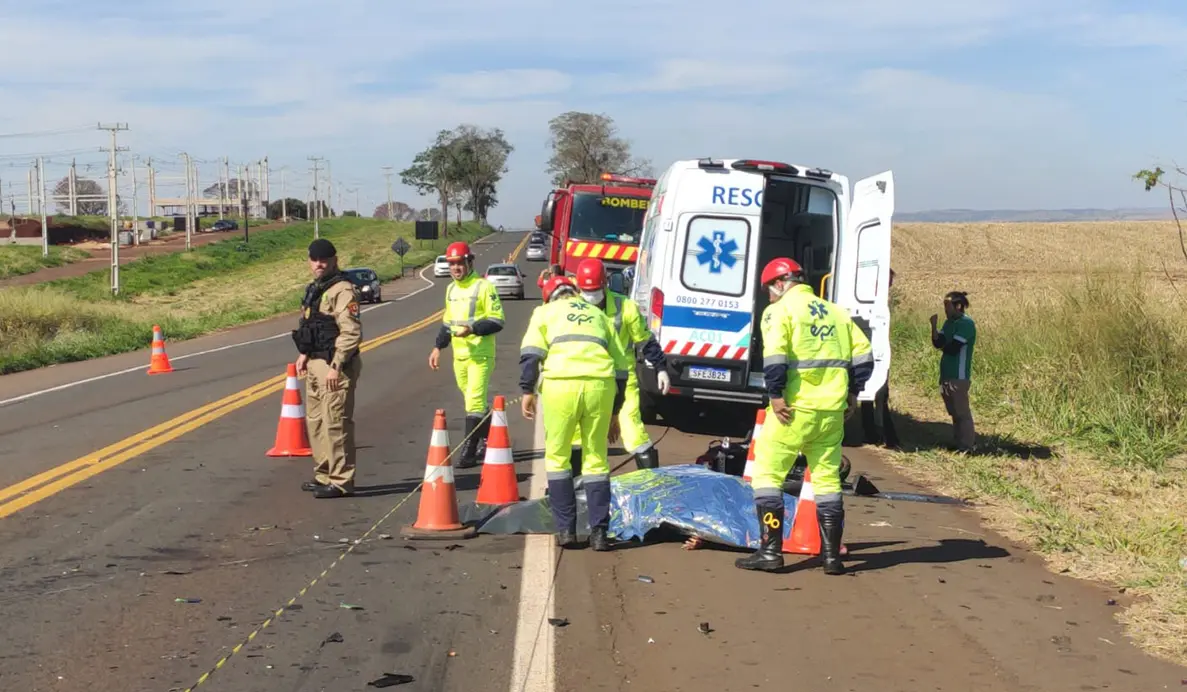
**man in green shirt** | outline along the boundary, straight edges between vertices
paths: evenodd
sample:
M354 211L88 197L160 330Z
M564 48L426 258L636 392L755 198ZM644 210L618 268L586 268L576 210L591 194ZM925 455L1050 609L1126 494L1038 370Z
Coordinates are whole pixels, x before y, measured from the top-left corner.
M932 344L935 348L942 351L940 363L940 390L947 410L953 421L957 449L961 451L972 451L975 440L975 428L969 400L970 377L973 352L976 340L976 327L974 321L966 314L969 304L966 292L952 291L943 298L946 319L941 328L937 330L938 315L931 315Z

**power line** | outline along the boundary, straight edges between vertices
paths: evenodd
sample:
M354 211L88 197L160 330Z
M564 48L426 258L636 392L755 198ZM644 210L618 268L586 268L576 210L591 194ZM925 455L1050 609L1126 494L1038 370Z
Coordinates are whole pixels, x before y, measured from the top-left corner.
M89 125L51 130L34 131L21 133L0 133L0 138L23 138L30 137L51 136L89 131L93 128Z

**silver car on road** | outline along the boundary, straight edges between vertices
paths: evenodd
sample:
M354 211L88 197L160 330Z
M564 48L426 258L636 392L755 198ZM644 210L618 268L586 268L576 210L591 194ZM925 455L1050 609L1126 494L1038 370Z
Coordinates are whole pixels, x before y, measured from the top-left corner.
M524 284L525 275L515 263L497 263L489 266L484 278L492 283L500 297L510 296L520 300L524 300L525 282Z

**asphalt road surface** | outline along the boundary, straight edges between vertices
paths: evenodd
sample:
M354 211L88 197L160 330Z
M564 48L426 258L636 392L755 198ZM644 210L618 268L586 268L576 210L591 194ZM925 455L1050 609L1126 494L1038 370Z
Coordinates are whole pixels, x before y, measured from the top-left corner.
M0 377L0 690L107 690L123 692L187 690L279 691L362 690L386 673L413 676L406 690L979 690L1177 690L1187 671L1149 658L1127 643L1113 618L1125 596L1049 573L1038 559L981 527L972 510L934 504L847 498L850 577L825 578L812 559L792 560L785 575L752 574L734 569L735 553L718 549L682 550L679 542L631 546L610 554L556 551L549 536L483 536L455 542L408 542L399 529L415 519L434 409L446 409L453 443L460 441L463 415L448 363L437 373L426 368L446 282L409 278L385 287L386 302L366 310L364 366L356 413L359 450L358 498L321 501L298 489L311 474L311 460L266 458L275 436L285 364L293 359L290 317L168 347L175 373L148 377L146 352ZM531 280L527 301L506 301L507 328L499 339L494 390L514 397L518 343L538 295ZM523 496L541 495L540 432L512 409L509 416ZM692 462L711 437L655 426L665 464ZM848 449L856 471L869 473L884 490L917 491L862 449ZM503 260L525 237L507 232L480 243L479 265ZM460 500L472 500L480 471L457 472ZM545 265L519 260L531 279Z

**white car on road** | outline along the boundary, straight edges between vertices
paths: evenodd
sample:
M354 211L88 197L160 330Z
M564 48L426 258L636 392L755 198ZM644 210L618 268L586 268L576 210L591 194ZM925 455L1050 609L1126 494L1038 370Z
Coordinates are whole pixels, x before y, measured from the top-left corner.
M446 277L450 276L449 266L445 255L439 255L435 260L433 267L433 275L437 278Z

